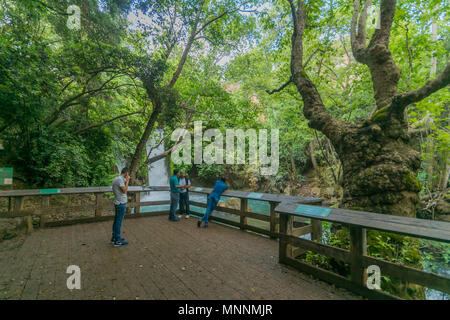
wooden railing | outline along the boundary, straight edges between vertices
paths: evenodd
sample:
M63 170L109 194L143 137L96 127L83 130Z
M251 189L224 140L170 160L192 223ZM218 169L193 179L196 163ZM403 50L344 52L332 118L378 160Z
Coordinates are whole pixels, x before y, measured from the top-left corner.
M83 223L103 221L113 219L113 215L103 216L104 210L114 210L114 205L112 200L107 201L104 196L105 193L112 193L111 187L90 187L86 188L72 188L50 189L34 189L22 190L0 191L0 198L8 198L8 211L0 213L0 218L6 218L25 217L27 226L27 232L31 232L33 229L32 217L37 215L40 219L39 227L51 227ZM165 205L170 203L170 201L159 201L141 202L140 199L141 192L148 192L151 188L129 186L128 190L128 194L134 196L135 201L126 203L128 208L134 208L134 214L127 213L126 218L132 218L143 217L167 214L167 211L158 211L141 213L139 209L143 206ZM77 195L80 194L95 194L95 204L89 205L90 204L74 205L50 206L50 197L61 195ZM67 220L53 221L49 221L49 215L67 212L69 210L91 210L95 212L95 216L91 218L83 218ZM24 209L24 203L25 197L41 197L41 208ZM167 186L158 188L168 190Z
M322 208L314 210L294 202L283 202L274 209L280 216L279 255L279 262L289 265L323 280L348 289L367 297L376 298L396 298L380 290L367 288L367 266L378 266L382 275L394 277L400 280L445 292L450 294L450 278L443 276L368 256L367 251L366 229L371 229L436 241L450 243L450 223L446 222L402 217L375 213L340 209ZM320 238L309 240L296 237L303 232L292 224L295 217L307 217L319 224L324 221L340 224L349 228L350 242L350 250L346 250L321 243ZM350 265L350 279L296 259L299 253L304 252L305 249L341 261Z
M321 207L322 199L228 190L222 195L240 199L240 208L236 209L220 206L216 207L217 211L239 217L238 221L212 215L210 219L217 222L271 237L279 240L279 262L289 265L323 280L370 298L396 298L380 290L367 288L367 267L374 265L379 267L382 275L386 275L448 293L450 293L450 279L443 276L368 256L367 252L366 229L372 229L420 238L450 243L450 223L365 212ZM28 232L33 230L32 216L40 216L39 227L52 227L70 224L101 221L113 219L113 215L103 216L104 209L113 210L114 206L112 200L106 201L103 194L112 192L111 187L96 187L92 188L73 188L0 191L0 198L8 198L8 212L0 213L0 217L26 217ZM134 218L168 214L168 210L148 212L141 212L142 206L168 205L170 201L160 201L140 202L141 192L162 191L169 191L168 186L158 187L129 187L128 193L133 195L134 201L128 203L128 208L134 208L134 214L127 213L126 218ZM311 251L350 264L350 274L348 278L296 259L307 251ZM322 221L327 221L348 227L350 236L350 251L322 243ZM50 197L56 195L79 194L95 193L95 204L91 205L64 206L50 207ZM64 212L70 209L89 209L96 213L94 217L59 221L49 221L49 216L54 213ZM248 211L248 200L268 201L270 208L269 214ZM42 198L42 208L23 210L24 197L37 196ZM192 186L191 193L209 195L212 189ZM190 201L191 206L206 208L206 202ZM266 228L249 223L248 218L261 222ZM203 213L191 210L191 214L203 217ZM311 233L311 241L299 237Z
M33 230L32 216L40 216L40 221L39 227L49 227L80 223L101 221L112 219L112 216L103 216L103 210L114 210L113 200L106 201L104 194L113 192L111 187L90 187L88 188L35 189L23 190L0 191L0 198L8 198L8 212L0 213L0 217L26 217L29 232ZM239 198L241 202L240 210L223 207L217 207L216 211L237 215L241 217L239 223L218 217L210 216L212 220L263 234L269 235L274 238L278 237L278 218L274 207L283 201L295 201L306 204L322 204L322 199L318 198L286 196L263 193L256 193L230 190L224 192L224 196ZM171 201L156 201L140 202L142 192L169 191L169 186L151 186L143 187L129 186L128 191L129 199L134 198L134 202L128 202L126 207L135 209L133 214L128 213L125 218L133 218L159 215L168 213L168 211L161 211L141 213L141 206L168 205ZM74 195L77 194L95 194L95 204L71 205L56 206L50 207L50 197L60 195ZM48 221L51 214L63 213L69 210L82 210L80 209L94 211L96 217L57 221ZM270 202L270 216L248 211L247 206L248 199ZM41 197L41 208L24 209L24 197L33 197ZM247 217L270 223L270 229L267 230L247 224ZM207 195L213 190L209 188L193 187L190 192ZM206 203L190 201L191 206L206 207ZM202 216L202 213L193 213Z

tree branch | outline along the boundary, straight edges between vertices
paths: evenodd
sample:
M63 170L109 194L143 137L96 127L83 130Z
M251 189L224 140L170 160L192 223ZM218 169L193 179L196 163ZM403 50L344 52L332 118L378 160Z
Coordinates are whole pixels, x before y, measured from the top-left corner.
M293 0L288 0L290 4L294 24L294 28L292 38L291 65L291 69L292 79L302 97L303 103L303 114L309 121L308 125L312 128L319 130L323 133L330 139L336 142L340 139L340 131L343 126L343 123L331 116L325 107L316 86L309 78L305 71L302 63L303 45L303 35L306 22L306 14L303 1L298 1L298 9L296 9Z
M266 92L270 95L275 94L273 93L279 92L281 91L291 83L292 83L292 75L287 82L282 85L282 86L277 89L271 90L273 91L266 90Z
M79 129L76 132L75 130L75 134L78 134L85 131L98 127L103 126L103 125L114 121L118 119L130 116L136 114L143 114L143 111L136 111L138 112L133 112L125 114L120 115L115 117L111 119L109 119L100 123L92 124L83 128Z
M427 82L426 84L419 88L408 92L396 95L393 99L391 106L392 110L401 111L409 105L416 102L419 102L433 93L449 85L450 81L450 62L444 70L438 77L433 80Z

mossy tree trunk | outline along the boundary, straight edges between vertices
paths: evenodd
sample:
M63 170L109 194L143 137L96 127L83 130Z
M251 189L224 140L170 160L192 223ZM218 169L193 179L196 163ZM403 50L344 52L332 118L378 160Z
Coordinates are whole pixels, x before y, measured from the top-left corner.
M398 83L400 76L400 70L396 65L389 50L389 38L397 0L381 0L380 28L376 30L367 45L366 30L367 11L373 1L366 0L361 9L359 0L354 0L354 11L351 23L351 39L353 55L357 61L368 66L370 70L377 109L370 118L360 123L345 122L332 117L325 108L315 84L309 78L303 66L303 35L306 23L306 9L303 1L289 0L291 8L294 26L292 38L291 65L292 80L302 97L304 105L303 113L309 121L309 126L320 131L330 139L343 165L343 187L344 191L343 206L345 207L411 217L415 216L420 184L416 177L420 164L420 155L409 144L408 122L406 108L412 103L420 101L436 91L448 85L450 81L450 63L441 75L417 89L404 93L398 93Z

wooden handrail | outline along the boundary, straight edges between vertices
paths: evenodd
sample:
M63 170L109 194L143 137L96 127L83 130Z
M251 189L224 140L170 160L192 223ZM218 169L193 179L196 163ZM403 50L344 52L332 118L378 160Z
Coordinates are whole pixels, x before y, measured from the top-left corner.
M450 222L433 221L350 210L325 208L314 210L309 210L304 206L297 203L281 203L274 209L280 215L279 254L279 262L295 267L318 278L358 293L367 297L386 299L397 298L380 290L367 288L367 266L377 265L383 275L388 275L406 281L445 292L450 294L450 278L444 276L367 256L366 229L373 229L449 243L450 237ZM298 238L292 223L296 216L310 219L317 222L326 221L340 224L349 227L350 233L350 251L323 244L316 239L316 241ZM299 253L303 253L307 250L348 263L350 267L350 280L332 272L296 259Z
M337 223L345 225L373 229L432 240L450 243L450 224L449 222L420 219L368 212L340 209L331 209L330 213L325 217L321 217L297 212L296 211L300 204L288 202L279 204L274 210L279 213L285 213L290 215Z

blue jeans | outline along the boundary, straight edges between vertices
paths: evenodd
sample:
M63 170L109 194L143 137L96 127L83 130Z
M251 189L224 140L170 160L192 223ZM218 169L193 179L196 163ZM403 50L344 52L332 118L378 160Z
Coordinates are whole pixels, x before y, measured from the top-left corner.
M126 210L126 203L123 204L115 205L115 216L113 225L112 229L113 233L112 232L112 237L114 241L120 239L120 233L122 224Z
M180 193L172 192L170 194L170 201L171 199L170 208L169 219L171 220L175 220L176 218L176 212L180 199Z
M180 193L180 200L179 202L180 214L181 216L184 212L187 215L189 215L189 192L183 192L185 193Z
M200 220L205 222L205 225L208 225L208 220L211 213L216 207L219 201L219 199L214 197L209 196L208 198L206 210L204 215Z

